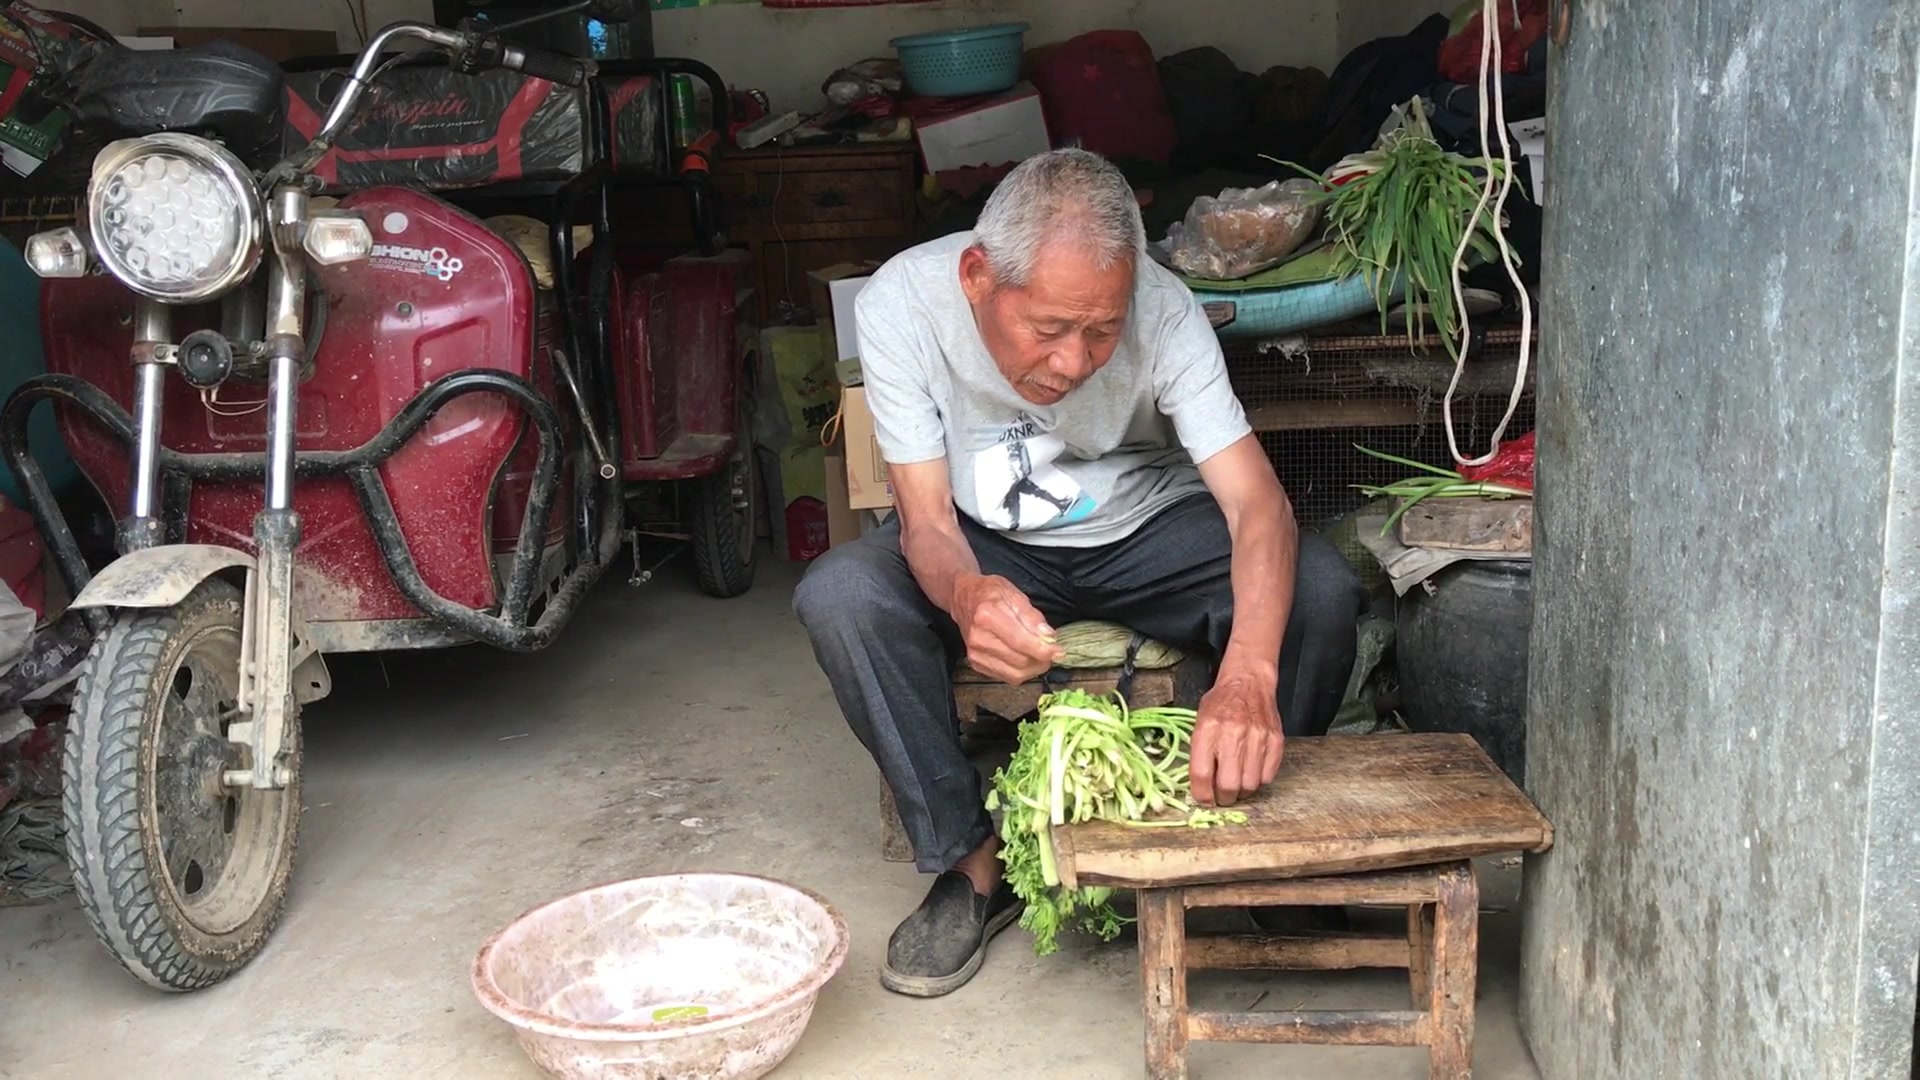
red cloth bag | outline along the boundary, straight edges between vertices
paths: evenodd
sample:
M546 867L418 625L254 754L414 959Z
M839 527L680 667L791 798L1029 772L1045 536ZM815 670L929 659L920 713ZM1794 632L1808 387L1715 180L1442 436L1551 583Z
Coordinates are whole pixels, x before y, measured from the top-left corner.
M1111 158L1167 163L1177 143L1177 135L1151 47L1139 33L1128 29L1090 32L1062 43L1033 51L1031 80L1040 93L1050 134L1056 146L1075 145Z

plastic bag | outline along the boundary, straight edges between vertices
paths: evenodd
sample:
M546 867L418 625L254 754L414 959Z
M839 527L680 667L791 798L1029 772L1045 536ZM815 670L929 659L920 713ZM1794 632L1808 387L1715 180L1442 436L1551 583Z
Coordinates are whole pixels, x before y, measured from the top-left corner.
M1462 465L1459 470L1463 478L1470 481L1499 483L1510 487L1532 491L1534 486L1535 454L1535 435L1531 432L1519 438L1502 442L1492 461L1478 466Z
M898 59L877 58L865 60L834 72L822 86L822 91L833 105L845 107L876 97L894 97L900 94L904 84Z
M33 638L38 618L32 610L18 600L12 590L4 582L0 582L0 672L10 668L26 653Z
M1278 265L1302 246L1319 224L1322 192L1311 180L1297 178L1254 189L1227 189L1218 196L1197 198L1184 219L1169 230L1170 258L1174 269L1195 279L1224 281L1243 278Z
M770 350L789 436L779 448L782 491L788 504L805 495L825 501L823 430L839 409L839 387L825 343L816 328L770 328L762 332L763 346Z
M80 666L91 648L93 636L79 609L70 609L58 621L34 633L24 652L0 677L0 709L12 708L24 702L39 702L52 698L76 681Z

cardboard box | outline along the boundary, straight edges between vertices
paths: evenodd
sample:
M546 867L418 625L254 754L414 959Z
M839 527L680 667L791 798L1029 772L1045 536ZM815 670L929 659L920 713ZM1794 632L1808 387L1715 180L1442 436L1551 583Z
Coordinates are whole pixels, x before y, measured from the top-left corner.
M1018 163L1052 148L1040 97L1033 85L1022 83L1007 93L968 110L928 119L919 124L918 139L928 172L935 174L976 166L988 167Z
M858 538L863 531L860 511L851 506L846 456L843 444L837 443L827 450L825 461L825 483L827 495L829 547L835 547Z
M868 509L854 509L850 503L848 467L843 443L837 443L827 450L826 478L828 517L828 540L830 548L855 540L883 526L895 512L891 506Z
M140 35L171 36L177 48L188 48L217 40L230 42L252 50L277 63L299 58L318 56L336 56L340 54L336 32L328 30L298 30L255 27L181 27L142 28L138 31Z
M810 300L821 335L836 362L858 357L857 329L854 320L854 300L870 279L878 263L844 263L809 272Z
M884 459L878 446L873 418L868 405L864 387L849 387L844 390L841 410L849 507L855 510L876 509L893 506L893 496Z

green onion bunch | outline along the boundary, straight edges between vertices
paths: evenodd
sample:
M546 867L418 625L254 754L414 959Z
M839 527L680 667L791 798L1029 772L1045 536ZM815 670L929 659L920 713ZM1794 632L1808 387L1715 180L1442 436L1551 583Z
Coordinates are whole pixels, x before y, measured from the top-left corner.
M1478 497L1498 499L1533 496L1530 490L1490 481L1469 481L1457 472L1355 445L1356 449L1371 457L1417 470L1419 474L1384 486L1352 485L1369 498L1388 497L1398 499L1400 503L1388 516L1379 535L1385 536L1395 523L1411 508L1427 498L1440 497Z
M1497 224L1490 204L1476 212L1487 172L1497 179L1506 171L1502 162L1467 157L1441 149L1432 134L1423 99L1415 97L1405 109L1403 121L1371 151L1344 159L1323 175L1287 161L1283 163L1320 183L1325 192L1321 211L1335 248L1335 268L1342 278L1362 273L1374 296L1385 332L1395 286L1405 284L1405 329L1410 342L1420 339L1420 309L1431 312L1433 324L1451 355L1457 350L1458 323L1452 276L1463 233L1472 228L1468 257L1491 261L1499 256L1495 236Z

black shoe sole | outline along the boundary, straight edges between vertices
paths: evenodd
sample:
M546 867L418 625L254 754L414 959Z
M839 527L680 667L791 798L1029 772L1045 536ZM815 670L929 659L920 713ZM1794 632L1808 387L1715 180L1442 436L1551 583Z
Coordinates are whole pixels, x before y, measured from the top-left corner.
M989 944L995 936L1018 919L1023 909L1023 904L1015 903L988 920L984 928L979 946L958 971L944 976L914 976L896 972L884 961L879 980L885 989L906 996L920 998L933 998L950 994L971 980L983 965Z

